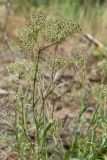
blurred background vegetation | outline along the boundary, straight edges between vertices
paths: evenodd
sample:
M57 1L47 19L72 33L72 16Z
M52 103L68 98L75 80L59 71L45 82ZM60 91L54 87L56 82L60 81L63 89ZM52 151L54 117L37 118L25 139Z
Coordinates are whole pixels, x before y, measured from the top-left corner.
M31 11L39 10L42 12L46 12L44 13L50 14L54 16L58 16L69 17L76 21L77 21L86 28L90 27L94 27L98 26L99 28L102 27L104 28L106 24L105 23L107 15L107 0L15 0L17 1L13 1L16 6L17 13L18 12L20 12L22 8L23 11L27 11L28 14L28 10Z

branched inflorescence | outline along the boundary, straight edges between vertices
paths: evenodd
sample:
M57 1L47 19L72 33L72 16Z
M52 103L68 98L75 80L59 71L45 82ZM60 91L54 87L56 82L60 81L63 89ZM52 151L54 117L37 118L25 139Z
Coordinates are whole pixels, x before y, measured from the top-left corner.
M38 47L44 47L39 45L41 44L41 39L44 39L52 43L59 44L63 43L67 37L72 37L73 34L81 31L79 24L75 24L72 20L68 20L54 19L48 18L42 15L32 15L28 23L27 27L23 29L19 29L18 32L19 37L21 41L21 47L25 49L31 50Z
M8 67L9 72L15 73L21 75L23 74L24 77L31 77L34 78L34 75L36 64L38 60L39 57L40 60L40 52L47 48L51 46L57 46L62 43L64 42L67 37L72 37L74 33L77 33L81 31L79 24L74 23L72 20L56 19L49 18L42 15L32 15L25 28L19 29L17 31L20 42L20 44L21 48L25 50L34 55L36 50L37 52L38 58L36 56L36 59L32 62L29 61L24 59L18 61L12 64ZM73 60L75 59L66 60L60 59L56 59L55 62L55 64L62 66L67 65L71 65L75 62L76 63L76 61ZM46 44L48 41L49 43L47 46ZM46 43L44 43L45 40ZM30 73L30 76L29 75Z

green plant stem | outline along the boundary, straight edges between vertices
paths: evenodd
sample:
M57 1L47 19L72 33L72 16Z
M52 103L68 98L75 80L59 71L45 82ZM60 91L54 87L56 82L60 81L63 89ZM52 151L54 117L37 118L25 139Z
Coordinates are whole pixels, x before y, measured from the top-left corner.
M58 45L59 42L54 42L56 43L53 43L40 49L40 52L46 49L55 45L59 46Z
M35 153L35 150L33 145L30 139L29 138L29 137L27 133L26 128L25 115L23 102L23 98L21 99L22 109L22 113L21 111L22 115L22 127L25 135L31 147L33 152Z
M37 56L37 62L35 70L34 80L33 89L33 103L32 107L33 105L33 109L34 111L35 99L35 88L37 79L37 75L39 66L40 56L42 51L50 47L55 45L56 44L58 43L53 43L53 44L46 46L40 49L39 50ZM58 45L57 44L57 46L58 46Z
M54 83L55 73L55 59L54 57L54 62L52 70L52 85ZM52 112L52 120L54 116L55 103L55 101L53 101ZM55 56L56 58L56 53L58 45L58 41L55 47ZM55 100L55 95L54 98Z
M33 86L33 103L32 108L33 106L33 111L34 113L34 109L35 105L34 107L35 103L35 90L37 78L38 69L39 67L40 53L41 53L40 50L38 52L36 65L35 70L34 80L33 83L34 81Z

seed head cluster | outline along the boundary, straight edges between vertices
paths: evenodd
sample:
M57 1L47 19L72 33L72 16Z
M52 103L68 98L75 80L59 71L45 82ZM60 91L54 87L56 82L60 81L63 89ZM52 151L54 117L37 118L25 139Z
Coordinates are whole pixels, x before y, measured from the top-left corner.
M35 66L34 67L34 63L25 59L21 59L19 60L18 60L15 62L11 64L7 67L8 72L11 73L18 75L21 75L22 77L27 79L28 80L33 79Z
M42 48L44 46L40 46L41 42L40 43L41 39L45 39L47 41L52 42L50 43L60 44L64 42L67 37L72 37L72 35L81 31L80 25L75 23L71 20L59 19L54 19L46 17L42 15L32 15L30 19L26 28L22 29L18 29L18 32L19 38L21 42L21 47L25 49L32 50L36 47L40 47Z
M67 66L78 66L76 67L83 65L84 65L85 61L85 59L83 57L79 56L74 58L68 59L60 58L56 58L54 64L55 62L55 66L58 68L61 68Z

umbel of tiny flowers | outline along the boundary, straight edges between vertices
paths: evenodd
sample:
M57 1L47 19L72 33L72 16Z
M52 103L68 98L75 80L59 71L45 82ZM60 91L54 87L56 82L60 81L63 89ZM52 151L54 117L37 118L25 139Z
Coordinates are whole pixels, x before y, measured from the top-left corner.
M42 15L32 15L31 18L30 18L26 28L20 29L18 29L18 35L21 43L20 44L22 48L27 50L31 51L36 48L37 49L44 48L44 43L42 43L42 39L44 42L44 39L49 42L53 44L53 45L55 44L57 45L63 43L67 37L71 37L74 36L72 35L81 31L80 25L75 23L71 20L59 19L54 19L46 17Z

